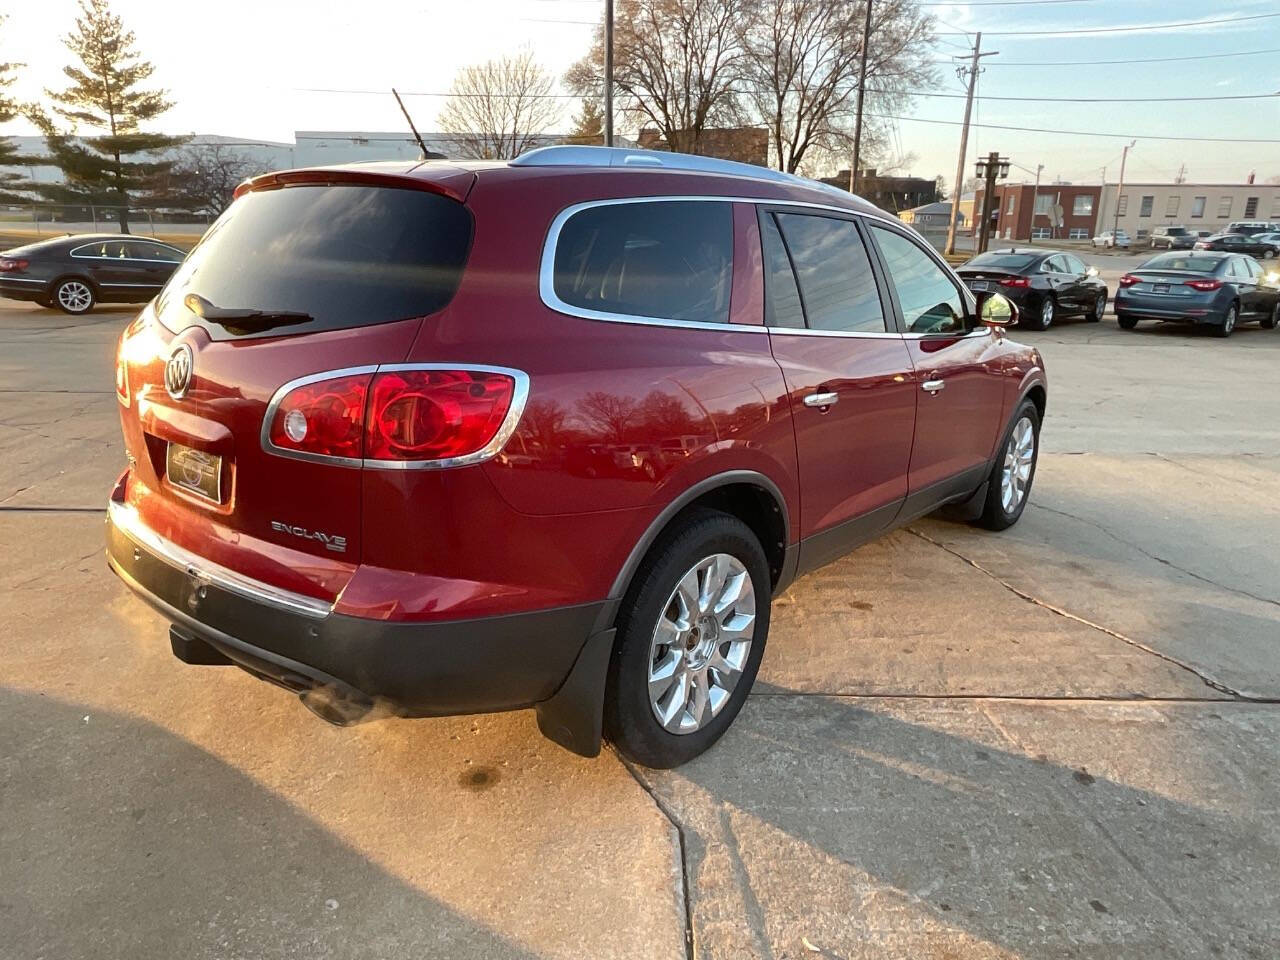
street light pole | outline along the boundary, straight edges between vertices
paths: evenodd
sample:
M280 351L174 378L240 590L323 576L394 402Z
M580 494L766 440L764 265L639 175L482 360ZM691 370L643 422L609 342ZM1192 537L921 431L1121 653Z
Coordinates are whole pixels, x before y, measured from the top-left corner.
M610 147L614 146L613 125L613 89L614 21L614 0L605 0L605 66L604 89L604 145Z

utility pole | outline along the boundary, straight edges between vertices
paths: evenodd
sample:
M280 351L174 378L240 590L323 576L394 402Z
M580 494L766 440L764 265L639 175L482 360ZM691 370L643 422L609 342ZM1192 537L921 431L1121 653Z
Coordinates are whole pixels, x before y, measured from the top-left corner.
M869 41L871 29L873 0L865 0L866 7L859 82L858 90L852 163L850 173L850 194L856 191L860 158L860 144L862 128Z
M1038 193L1041 176L1041 173L1044 168L1044 164L1038 164L1036 170L1036 175L1035 186L1033 192L1033 199L1028 239L1029 243L1033 238L1036 214L1036 209L1038 202Z
M951 256L955 251L956 223L964 178L968 136L975 89L981 57L996 55L995 51L985 54L980 53L981 33L976 34L971 62L968 68L968 84L964 119L954 184L952 204L944 253ZM960 67L957 72L962 75L967 68Z
M1120 213L1120 208L1121 192L1124 186L1124 178L1127 155L1128 151L1136 145L1136 139L1125 146L1122 151L1122 159L1116 196L1113 223L1113 238L1118 229L1118 221Z
M605 0L605 52L604 105L604 145L610 147L614 146L613 125L613 76L614 42L614 0Z

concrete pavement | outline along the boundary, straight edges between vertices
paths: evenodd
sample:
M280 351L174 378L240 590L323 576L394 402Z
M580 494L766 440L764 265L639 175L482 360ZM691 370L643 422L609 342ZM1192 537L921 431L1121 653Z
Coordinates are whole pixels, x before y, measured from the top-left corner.
M111 347L130 310L110 310L79 319L0 302L0 589L0 954L22 958L502 957L535 958L945 957L1268 958L1280 954L1280 587L1280 436L1270 411L1280 334L1245 327L1227 341L1163 330L1120 332L1111 319L1019 335L1041 347L1050 369L1051 399L1036 487L1022 522L1002 535L928 518L798 582L780 597L759 683L733 730L708 755L674 772L632 770L611 753L582 761L540 738L529 713L328 728L284 693L231 669L185 667L169 655L162 622L114 582L101 559L101 501L122 464L111 384Z

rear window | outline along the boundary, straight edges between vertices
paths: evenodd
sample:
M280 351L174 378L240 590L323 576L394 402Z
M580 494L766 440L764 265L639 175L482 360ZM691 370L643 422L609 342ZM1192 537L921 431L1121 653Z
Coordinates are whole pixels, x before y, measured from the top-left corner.
M174 332L194 324L203 326L213 339L228 339L234 335L218 324L202 321L184 306L183 297L193 292L220 308L299 312L313 318L305 323L279 327L246 336L272 336L353 328L431 314L446 306L458 288L472 239L472 217L464 206L448 198L417 189L331 184L298 186L251 192L238 199L204 236L175 273L161 294L157 311L162 322Z
M554 295L565 305L595 312L636 317L719 323L728 323L733 247L731 204L717 201L663 201L608 204L591 207L574 214L561 227L554 255Z
M1224 260L1220 257L1202 257L1171 253L1157 256L1148 261L1141 269L1179 270L1203 273L1213 273Z
M1020 270L1029 266L1040 254L1012 254L984 253L967 262L964 268L981 267L993 269Z

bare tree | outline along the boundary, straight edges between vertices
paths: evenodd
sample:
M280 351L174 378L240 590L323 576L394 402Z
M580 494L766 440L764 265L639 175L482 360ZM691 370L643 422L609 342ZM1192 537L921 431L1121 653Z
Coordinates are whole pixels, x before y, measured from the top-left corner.
M866 5L862 2L833 2L829 0L760 0L757 14L742 24L740 36L745 55L744 80L747 101L770 131L778 169L796 173L809 150L847 153L855 111ZM865 114L899 109L911 99L907 91L935 82L934 73L929 63L934 18L922 14L916 0L879 0L874 4L868 53L862 155L873 156L885 149L885 126Z
M151 186L150 202L159 206L170 206L216 217L230 204L236 187L245 179L263 170L260 163L222 143L190 143L178 151L171 167L156 177Z
M514 57L506 57L463 68L455 78L448 98L438 117L439 124L457 136L458 151L465 157L479 159L511 159L539 144L541 137L559 121L560 107L554 96L554 80L534 59L531 52L525 51Z
M738 119L737 85L744 59L737 25L749 15L754 0L620 0L616 10L614 40L614 84L618 110L637 126L654 126L672 150L699 154L704 129L734 122ZM567 84L578 96L599 97L603 84L603 28L599 29L591 52L571 68L566 77Z

